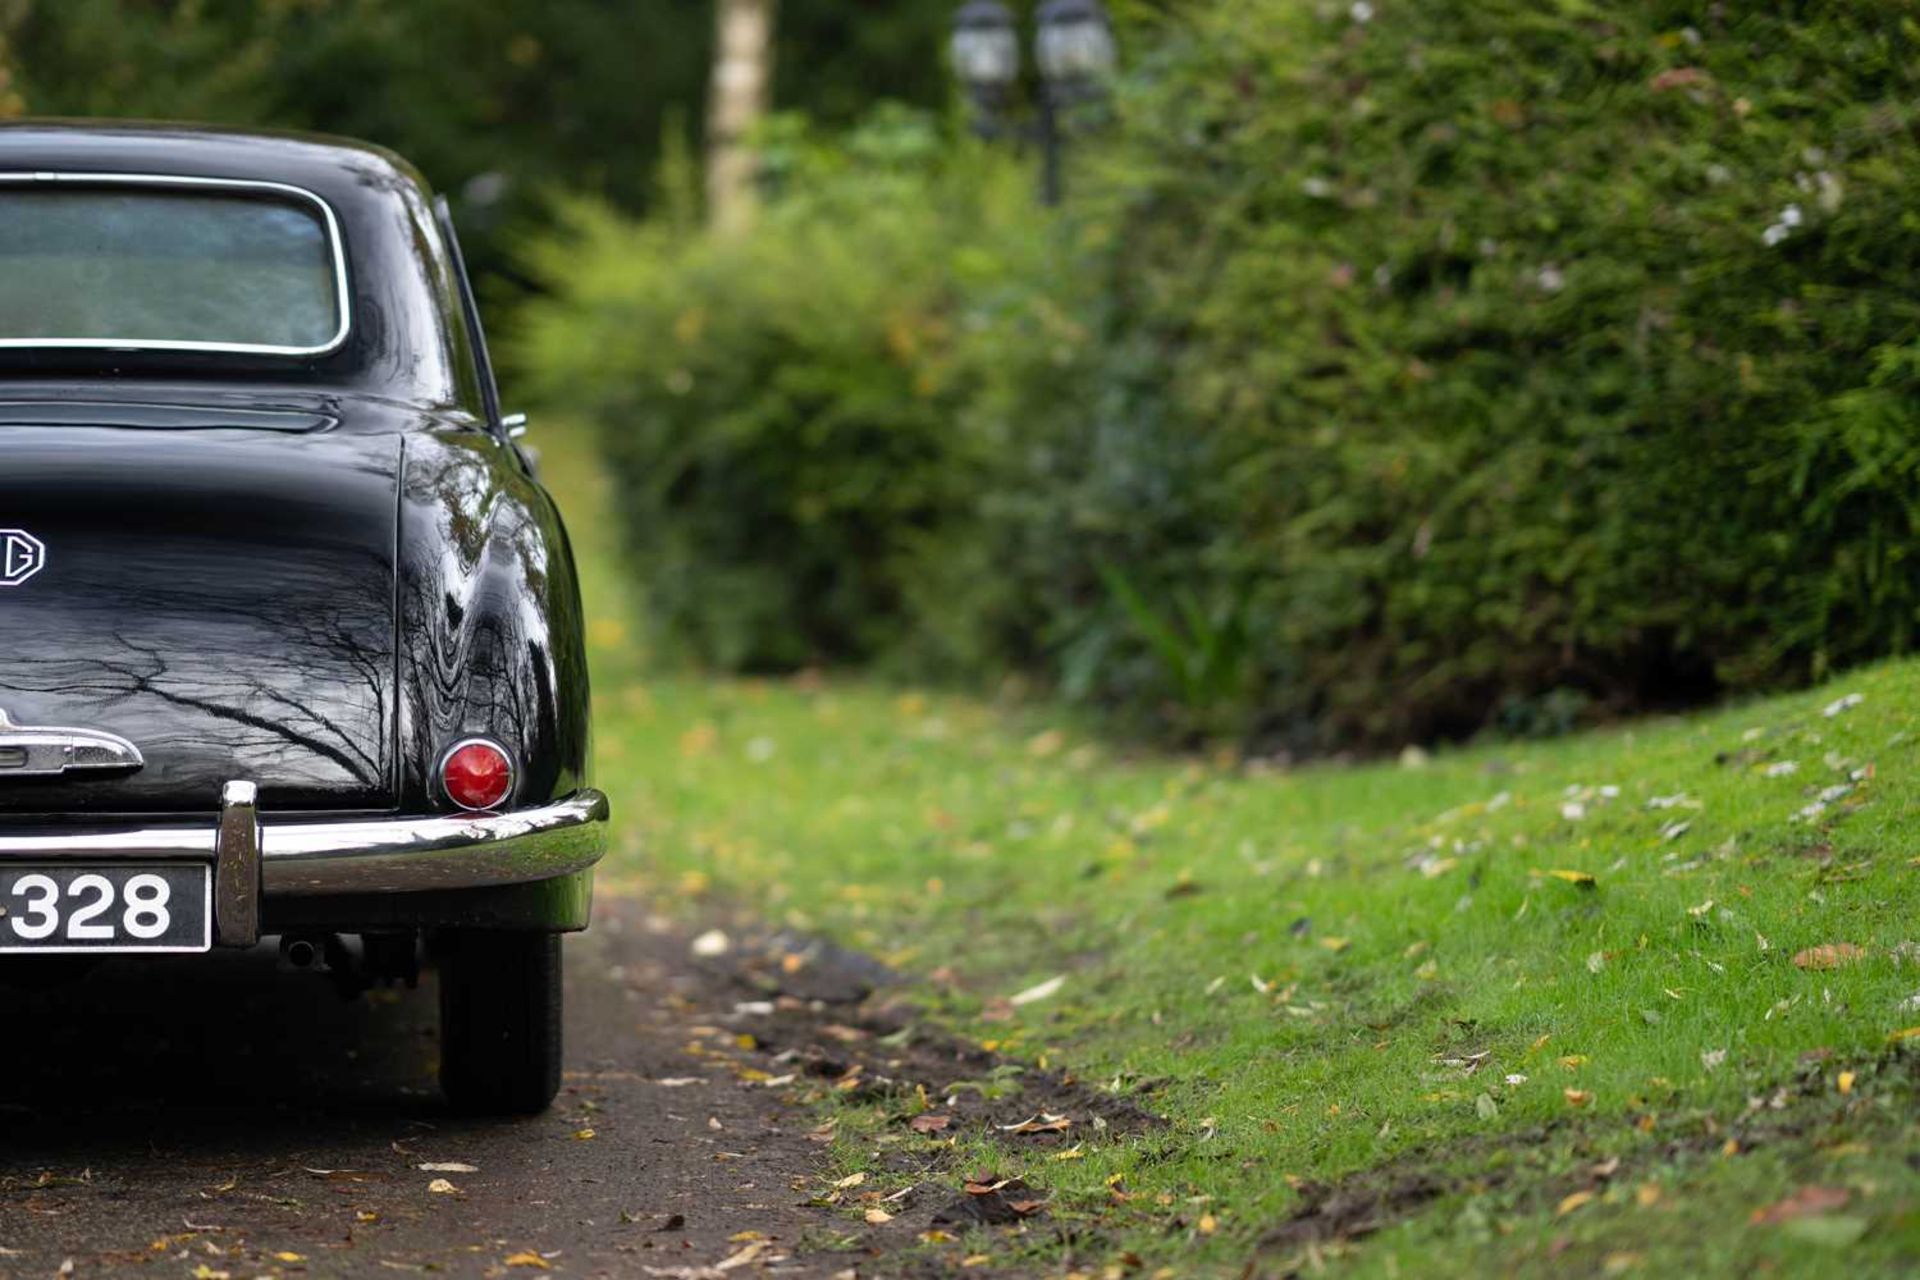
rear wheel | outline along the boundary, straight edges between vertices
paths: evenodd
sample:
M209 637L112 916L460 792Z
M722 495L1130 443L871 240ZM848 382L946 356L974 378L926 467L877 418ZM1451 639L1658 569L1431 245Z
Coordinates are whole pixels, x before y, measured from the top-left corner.
M441 1085L451 1103L465 1111L490 1114L534 1114L547 1108L559 1089L562 1047L561 942L558 934L491 931L452 931L439 937L441 1025Z

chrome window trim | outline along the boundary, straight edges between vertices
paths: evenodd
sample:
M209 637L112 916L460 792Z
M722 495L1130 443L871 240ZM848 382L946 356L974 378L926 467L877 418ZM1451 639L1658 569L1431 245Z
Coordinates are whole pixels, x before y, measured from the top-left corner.
M352 300L349 292L345 245L335 212L324 198L305 188L271 181L154 174L65 171L0 172L0 184L37 183L199 190L264 192L308 203L319 211L331 251L339 324L331 340L319 346L301 347L280 345L159 339L36 338L0 338L0 349L49 350L172 351L293 357L318 357L337 351L346 341L352 329Z

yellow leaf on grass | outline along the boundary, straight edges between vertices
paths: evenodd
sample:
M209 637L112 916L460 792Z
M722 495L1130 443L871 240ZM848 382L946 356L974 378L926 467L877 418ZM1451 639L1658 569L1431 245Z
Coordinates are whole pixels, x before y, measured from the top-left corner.
M1888 1042L1895 1043L1920 1037L1920 1025L1895 1031L1888 1036Z
M859 1186L865 1182L866 1178L865 1172L855 1172L833 1183L834 1189L848 1189Z
M1564 1216L1577 1210L1595 1199L1595 1193L1589 1189L1569 1194L1560 1201L1557 1207L1555 1217Z
M1065 733L1057 729L1050 729L1034 735L1027 743L1027 753L1037 759L1047 758L1058 753L1066 743Z
M1327 936L1319 939L1319 945L1325 949L1335 953L1343 952L1351 946L1351 940L1345 937Z
M1563 1096L1568 1104L1575 1107L1583 1107L1591 1103L1594 1095L1589 1091L1575 1089L1570 1087L1563 1090Z
M1663 1191L1657 1182L1647 1182L1636 1189L1635 1195L1636 1203L1643 1208L1651 1207L1660 1201Z
M1864 948L1850 943L1830 943L1804 949L1792 956L1792 964L1804 970L1831 970L1855 963L1865 958L1867 954Z
M1555 878L1582 888L1593 888L1597 886L1596 877L1590 873L1574 869L1559 868L1542 871L1536 870L1535 874Z
M1838 1091L1844 1095L1852 1092L1856 1077L1855 1073L1851 1071L1843 1071L1838 1074L1837 1083Z
M1213 1214L1205 1213L1199 1219L1197 1225L1198 1230L1201 1234L1208 1235L1213 1234L1217 1229L1217 1220Z

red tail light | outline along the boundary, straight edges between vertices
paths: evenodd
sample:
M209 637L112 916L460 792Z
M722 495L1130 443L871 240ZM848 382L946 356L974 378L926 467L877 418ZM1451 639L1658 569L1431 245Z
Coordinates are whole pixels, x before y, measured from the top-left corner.
M511 794L514 781L514 767L512 759L504 749L491 741L476 739L459 743L446 754L441 765L442 783L445 793L454 804L465 810L493 810L504 804Z

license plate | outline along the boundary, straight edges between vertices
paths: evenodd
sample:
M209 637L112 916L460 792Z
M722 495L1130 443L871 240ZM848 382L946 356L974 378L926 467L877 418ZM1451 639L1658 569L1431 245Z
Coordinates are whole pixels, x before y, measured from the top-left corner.
M75 953L205 952L211 949L211 866L205 863L0 864L0 952Z

